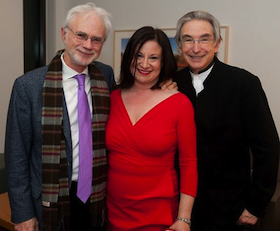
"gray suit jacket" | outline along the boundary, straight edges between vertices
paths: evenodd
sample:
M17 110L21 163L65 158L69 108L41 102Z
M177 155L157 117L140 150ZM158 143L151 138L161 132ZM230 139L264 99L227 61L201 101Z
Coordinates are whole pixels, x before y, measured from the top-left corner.
M36 216L40 223L42 214L41 190L42 186L42 154L41 150L42 146L41 129L42 105L42 95L43 83L49 66L45 66L29 72L16 79L13 87L8 112L6 129L5 150L5 162L7 174L8 186L8 191L12 213L11 220L15 223L20 223ZM68 165L68 171L69 181L71 180L72 172L72 147L70 127L66 104L64 99L63 113L64 131L66 139L66 149ZM109 66L99 62L94 62L102 73L111 92L115 84L113 69Z

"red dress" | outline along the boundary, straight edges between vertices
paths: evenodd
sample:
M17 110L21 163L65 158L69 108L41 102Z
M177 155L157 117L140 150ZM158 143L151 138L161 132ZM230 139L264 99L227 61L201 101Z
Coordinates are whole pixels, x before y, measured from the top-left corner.
M106 128L106 145L109 152L108 157L107 203L108 213L108 219L109 223L108 230L115 231L161 231L173 224L177 216L179 190L177 173L174 167L174 157L178 146L179 152L180 180L180 192L196 197L197 181L196 134L196 130L194 120L194 114L192 104L184 94L178 93L171 96L158 104L149 111L133 126L131 122L122 100L120 90L115 90L111 95L111 109L109 118Z

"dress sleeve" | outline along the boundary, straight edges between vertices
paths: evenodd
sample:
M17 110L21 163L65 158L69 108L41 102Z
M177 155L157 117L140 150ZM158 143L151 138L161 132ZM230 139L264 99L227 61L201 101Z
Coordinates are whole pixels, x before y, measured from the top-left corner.
M197 166L197 154L196 131L196 127L194 117L194 112L193 107L189 99L183 94L178 108L178 116L177 131L178 143L179 159L180 181L180 192L190 195L195 197L197 192L197 183L198 179Z

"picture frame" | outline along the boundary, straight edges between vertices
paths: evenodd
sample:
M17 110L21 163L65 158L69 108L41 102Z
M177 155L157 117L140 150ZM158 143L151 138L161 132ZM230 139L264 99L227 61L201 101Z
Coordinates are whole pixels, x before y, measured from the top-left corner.
M114 52L113 56L114 56L113 64L114 74L117 82L119 78L121 62L123 53L128 42L130 38L136 30L115 30L114 33ZM177 45L174 38L176 33L176 29L172 28L164 28L166 29L162 29L166 34L169 38L173 53L177 62L178 68L179 69L183 68L184 67L188 65L184 62L184 61L183 57L181 55L178 51ZM229 27L227 26L221 26L221 35L223 39L221 42L219 50L218 55L219 60L223 62L228 63L228 54L229 32Z
M222 40L219 48L218 55L219 60L227 64L228 64L228 55L229 39L229 26L221 26L220 29L220 34L222 38Z

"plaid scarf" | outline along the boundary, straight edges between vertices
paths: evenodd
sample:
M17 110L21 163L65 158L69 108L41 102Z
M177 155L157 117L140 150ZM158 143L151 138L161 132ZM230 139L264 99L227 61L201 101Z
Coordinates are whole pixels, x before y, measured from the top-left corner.
M67 164L63 123L63 99L62 72L62 63L60 58L63 51L59 51L50 64L45 78L42 96L43 100L42 117L42 192L43 222L42 227L44 231L53 231L57 229L58 222L61 221L62 226L62 230L67 230L67 224L69 220L70 211L69 192L68 178L72 178L67 174ZM93 168L92 193L90 197L90 208L92 216L92 222L98 227L104 224L105 218L105 208L107 161L105 143L105 125L109 114L110 106L110 93L106 81L98 68L93 63L88 66L91 81L92 107L93 109L92 122L93 154L94 152Z

